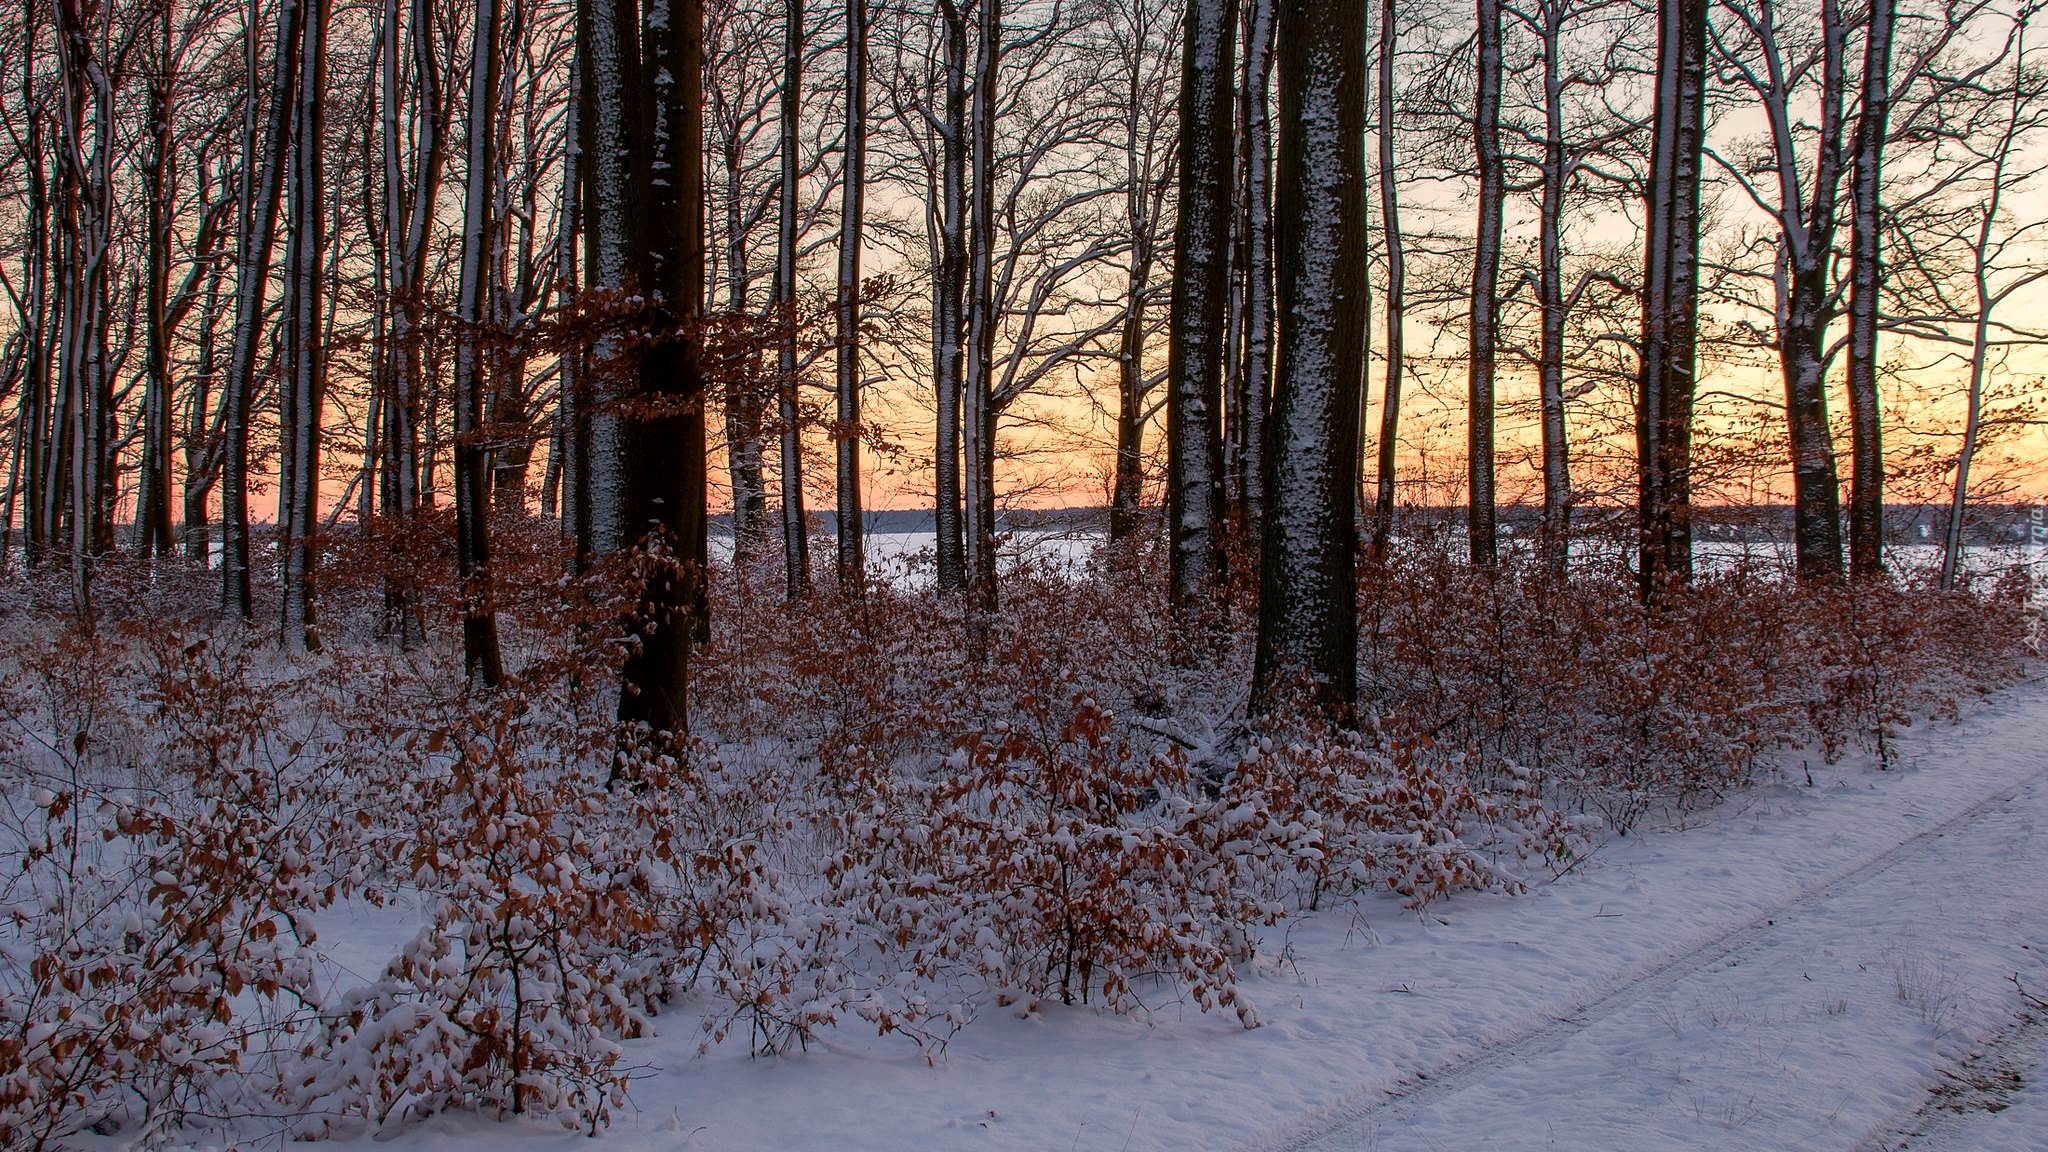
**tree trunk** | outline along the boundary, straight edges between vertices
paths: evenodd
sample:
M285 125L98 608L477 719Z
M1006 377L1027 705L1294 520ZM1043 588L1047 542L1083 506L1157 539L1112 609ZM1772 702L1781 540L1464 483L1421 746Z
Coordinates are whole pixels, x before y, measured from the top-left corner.
M1471 295L1468 364L1468 538L1471 563L1487 567L1497 560L1494 448L1495 372L1505 177L1500 138L1503 33L1500 0L1477 0L1477 83L1474 136L1478 181L1478 211Z
M1403 337L1405 307L1405 248L1401 230L1394 129L1395 95L1395 68L1398 47L1397 0L1382 0L1377 61L1379 124L1377 135L1380 201L1388 267L1385 363L1385 380L1377 449L1376 500L1371 532L1370 556L1375 564L1384 560L1391 531L1395 505L1395 470L1404 368Z
M305 0L279 0L268 111L259 132L256 94L252 89L243 124L241 203L234 320L230 358L223 384L223 454L220 480L222 536L223 609L247 619L253 618L247 482L250 422L272 256L296 92ZM249 77L260 74L256 38L259 0L249 0L244 59Z
M298 82L291 96L293 135L287 191L290 228L286 250L282 316L280 403L281 460L278 520L282 566L283 613L282 634L287 650L319 650L315 586L318 549L321 428L327 364L323 286L326 234L324 202L324 115L329 0L307 0L298 24Z
M845 136L841 196L841 225L835 309L836 474L837 568L840 586L858 591L865 575L861 481L861 412L860 279L866 170L867 66L868 18L866 0L846 0Z
M994 494L993 477L996 420L993 345L997 322L992 276L995 235L994 204L997 84L1001 58L1001 0L976 0L977 30L969 121L969 184L965 310L966 345L962 381L962 442L965 518L965 562L971 595L979 605L992 604L995 585Z
M171 502L173 483L173 380L171 374L171 335L167 321L174 189L172 107L177 66L171 41L174 2L164 0L155 10L155 65L148 83L149 146L143 167L146 247L144 281L145 375L143 450L138 498L136 549L141 556L169 556L175 548Z
M1831 325L1837 310L1834 295L1834 246L1842 137L1843 29L1837 0L1821 0L1822 41L1819 131L1810 203L1801 205L1789 158L1795 130L1783 102L1786 81L1773 77L1777 96L1768 110L1779 145L1781 195L1778 285L1778 326L1793 484L1797 578L1804 582L1829 582L1842 577L1842 556L1838 477L1828 413L1825 376Z
M794 601L809 587L809 541L803 489L801 424L798 403L798 362L796 310L796 253L798 241L799 122L802 110L802 75L805 34L803 0L785 0L786 10L780 128L780 181L775 310L777 341L777 391L781 457L781 506L787 598Z
M1168 351L1168 457L1167 506L1170 541L1170 594L1177 609L1198 606L1213 597L1223 576L1220 522L1223 495L1221 418L1232 192L1236 0L1191 0L1185 14L1178 161L1180 185Z
M933 281L933 370L937 420L934 469L937 584L942 591L965 590L968 578L962 519L961 454L964 296L967 278L965 241L966 211L968 33L965 14L957 0L939 0L944 40L943 112L937 129L941 136L938 203L927 209L935 212L937 245Z
M1257 653L1252 700L1256 709L1268 710L1302 687L1325 714L1343 724L1354 716L1357 672L1355 475L1360 465L1357 437L1364 336L1355 325L1366 250L1363 154L1365 27L1363 6L1341 0L1300 0L1281 9L1279 131L1275 179L1277 217L1282 223L1276 255L1279 351L1267 470Z
M464 664L466 673L495 688L504 678L495 612L490 553L487 451L482 439L483 398L491 389L486 337L488 266L491 242L496 130L494 119L499 87L499 20L496 0L476 0L467 130L465 205L461 246L457 310L458 330L455 359L455 498L458 574L461 584Z
M1563 0L1548 0L1541 6L1545 121L1542 167L1543 183L1539 213L1539 288L1541 327L1538 367L1541 411L1543 492L1538 544L1544 566L1553 576L1564 577L1568 566L1572 498L1564 404L1564 345L1567 309L1563 286L1563 218L1567 171L1564 135Z
M1889 62L1895 12L1893 0L1871 0L1867 24L1859 119L1852 163L1852 222L1847 377L1852 439L1852 473L1849 520L1851 577L1860 581L1883 577L1883 498L1884 472L1881 413L1877 379L1877 354L1882 273L1881 240L1881 167L1890 100Z
M704 277L702 119L702 0L652 0L642 14L631 0L584 0L579 16L591 109L585 209L591 250L588 271L594 287L645 294L650 303L635 325L654 335L639 348L627 348L615 333L601 338L592 358L596 378L625 385L627 406L598 395L582 425L586 474L578 496L579 541L596 557L637 549L646 583L631 619L618 711L620 721L679 736L686 733L689 660L705 551L705 429L698 341Z
M1692 573L1689 469L1697 344L1699 213L1704 137L1705 68L1708 10L1706 0L1660 0L1653 144L1646 199L1647 233L1645 262L1641 378L1637 408L1640 537L1639 592L1647 604L1667 581L1690 581Z
M1274 0L1247 0L1243 101L1244 170L1243 355L1237 382L1237 444L1234 459L1241 517L1248 538L1256 539L1262 522L1266 426L1272 391L1274 322L1273 289L1272 142L1271 91L1274 45Z

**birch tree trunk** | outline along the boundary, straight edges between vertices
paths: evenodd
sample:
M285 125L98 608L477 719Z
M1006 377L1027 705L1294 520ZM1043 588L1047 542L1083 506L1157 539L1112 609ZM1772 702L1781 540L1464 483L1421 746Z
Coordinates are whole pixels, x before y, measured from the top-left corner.
M1646 201L1647 230L1637 424L1641 552L1639 566L1640 596L1649 604L1667 581L1690 581L1692 574L1690 484L1692 410L1696 383L1699 230L1698 225L1704 139L1705 66L1708 10L1706 0L1660 0L1653 141Z
M1283 222L1276 251L1279 347L1267 469L1257 652L1252 696L1255 710L1269 710L1305 688L1313 704L1338 723L1349 723L1354 715L1357 673L1356 589L1354 580L1358 405L1366 335L1355 326L1366 251L1363 148L1365 97L1365 20L1362 6L1345 0L1301 0L1282 6L1279 31L1279 131L1275 177L1277 218Z
M1191 0L1185 11L1178 163L1180 189L1169 327L1167 422L1168 450L1167 508L1170 543L1170 596L1177 609L1206 603L1217 591L1223 575L1220 523L1223 495L1221 424L1223 361L1229 287L1229 235L1232 212L1235 39L1238 24L1236 0Z
M1877 359L1882 269L1882 162L1891 94L1889 65L1895 12L1894 0L1870 0L1861 85L1859 120L1854 138L1851 180L1852 213L1847 388L1851 422L1852 475L1849 520L1851 577L1862 582L1883 577L1883 503L1884 469L1881 414L1877 377Z
M846 0L846 51L844 147L841 195L841 217L835 309L836 474L837 572L841 587L859 591L865 574L861 480L861 386L860 295L866 171L867 65L868 14L866 0Z
M457 306L458 333L455 353L454 468L458 575L461 581L464 666L466 673L495 688L504 678L495 612L490 553L487 456L482 427L484 397L491 389L486 341L488 268L492 236L493 186L497 170L495 152L499 73L499 19L496 0L476 0L468 111L464 210Z
M1478 211L1471 296L1468 363L1468 536L1470 560L1474 565L1491 566L1497 561L1494 448L1495 377L1505 176L1500 136L1503 34L1501 0L1477 0L1477 82L1474 135L1478 180Z

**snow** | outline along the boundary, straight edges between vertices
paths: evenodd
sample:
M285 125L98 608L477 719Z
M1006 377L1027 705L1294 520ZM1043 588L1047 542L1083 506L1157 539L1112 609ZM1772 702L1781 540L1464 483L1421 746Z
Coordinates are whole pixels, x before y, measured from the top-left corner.
M660 1037L625 1044L626 1061L642 1069L629 1107L599 1139L611 1150L1083 1149L1657 1148L2040 1148L2048 1094L2032 1084L2048 1042L2021 1022L2014 974L2038 995L2048 976L2048 686L2036 681L2002 694L1958 722L1919 727L1902 738L1898 769L1786 759L1782 779L1677 824L1606 843L1579 867L1520 898L1467 894L1412 915L1376 898L1297 918L1270 932L1245 987L1267 1024L1256 1031L1163 997L1136 1019L1053 1006L1025 1015L993 1011L959 1034L931 1067L909 1044L840 1028L797 1057L750 1060L742 1043L704 1051L688 1003L662 1018ZM582 1138L550 1126L446 1115L397 1136L406 1152L588 1148ZM2022 1070L2006 1111L1944 1111L1930 1091L1995 1060ZM355 952L385 926L327 932Z

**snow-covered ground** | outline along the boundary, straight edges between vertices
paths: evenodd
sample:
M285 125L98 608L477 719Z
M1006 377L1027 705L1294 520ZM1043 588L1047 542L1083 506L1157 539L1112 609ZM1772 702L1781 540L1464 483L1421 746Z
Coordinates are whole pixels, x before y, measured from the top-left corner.
M2033 682L2000 694L1954 723L1925 724L1904 737L1898 769L1786 761L1784 779L1675 824L1607 843L1577 868L1521 897L1463 895L1415 915L1377 898L1297 918L1270 932L1246 987L1267 1023L1249 1032L1156 990L1149 1016L1125 1019L1057 1005L1020 1017L990 1010L931 1067L907 1044L842 1028L797 1057L758 1061L732 1046L701 1054L689 1006L664 1018L664 1035L627 1046L646 1073L598 1146L618 1152L863 1150L1468 1149L2048 1149L2048 1021L2027 1012L2019 988L2048 995L2048 684ZM397 1137L409 1152L569 1152L594 1146L561 1128L443 1115Z

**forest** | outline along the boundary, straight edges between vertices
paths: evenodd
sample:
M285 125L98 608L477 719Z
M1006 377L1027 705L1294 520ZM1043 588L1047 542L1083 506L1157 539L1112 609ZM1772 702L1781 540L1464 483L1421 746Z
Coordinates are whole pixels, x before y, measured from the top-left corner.
M442 1111L537 1114L595 1133L628 1101L634 1041L680 1017L713 1047L789 1055L837 1028L901 1037L934 1064L979 1013L1056 1003L1127 1015L1167 1000L1261 1024L1241 977L1281 922L1376 893L1418 910L1461 892L1524 893L1641 826L1850 755L1890 768L1901 733L2029 676L2041 647L2044 428L2048 71L2032 4L2005 0L721 0L19 0L0 21L0 891L0 1142L11 1150L392 1132ZM330 945L369 924L394 946L351 968Z

